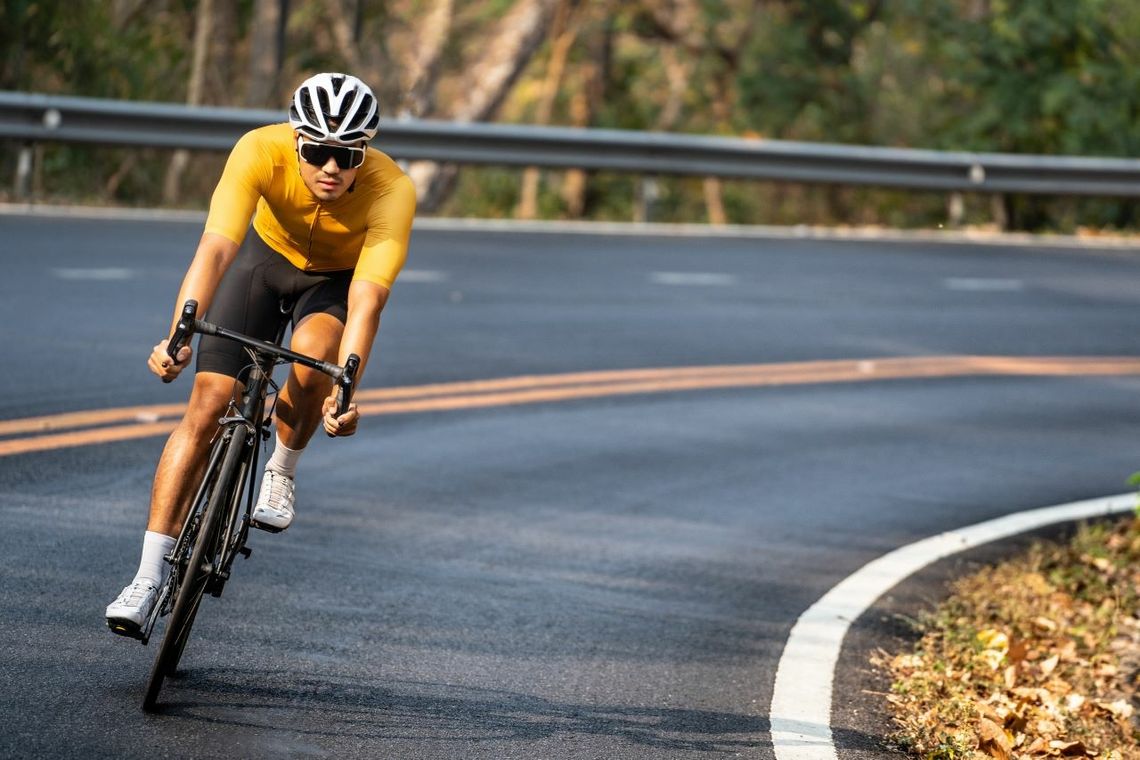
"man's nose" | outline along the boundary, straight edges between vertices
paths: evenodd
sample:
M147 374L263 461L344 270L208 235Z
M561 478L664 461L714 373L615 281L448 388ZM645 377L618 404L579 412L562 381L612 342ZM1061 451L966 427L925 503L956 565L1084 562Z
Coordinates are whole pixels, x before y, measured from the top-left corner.
M327 174L337 174L340 170L339 166L331 155L322 167L321 166L323 172Z

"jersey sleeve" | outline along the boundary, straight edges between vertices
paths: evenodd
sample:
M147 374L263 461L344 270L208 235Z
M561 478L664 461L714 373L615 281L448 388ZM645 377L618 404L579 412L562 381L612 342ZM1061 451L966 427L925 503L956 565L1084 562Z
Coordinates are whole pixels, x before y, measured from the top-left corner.
M266 170L272 171L272 160L264 155L257 132L252 131L245 134L235 145L230 154L220 179L211 198L210 208L205 227L205 232L216 233L240 245L247 231L257 203L264 192Z
M416 193L412 180L403 174L392 185L390 189L375 200L370 209L365 240L353 276L353 280L363 280L391 288L406 259L416 203Z

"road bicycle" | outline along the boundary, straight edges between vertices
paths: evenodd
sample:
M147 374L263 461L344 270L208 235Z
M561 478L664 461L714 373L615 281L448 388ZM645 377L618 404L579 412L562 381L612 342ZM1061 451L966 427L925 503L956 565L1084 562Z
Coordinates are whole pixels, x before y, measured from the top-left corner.
M261 442L269 439L273 408L266 409L269 389L279 390L271 375L276 365L294 363L328 374L337 383L338 417L349 409L360 359L351 353L343 367L282 348L287 322L283 317L275 342L266 342L196 319L197 301L187 300L166 351L173 359L196 333L218 336L242 344L250 356L249 374L244 391L235 395L220 422L203 477L173 549L166 557L172 569L149 618L134 636L147 644L159 618L169 615L162 641L153 663L143 702L143 710L154 711L164 680L174 674L187 644L192 626L205 593L218 598L230 577L233 562L239 555L247 559L253 551L246 545L258 471L258 457ZM282 303L282 315L289 313L286 304Z

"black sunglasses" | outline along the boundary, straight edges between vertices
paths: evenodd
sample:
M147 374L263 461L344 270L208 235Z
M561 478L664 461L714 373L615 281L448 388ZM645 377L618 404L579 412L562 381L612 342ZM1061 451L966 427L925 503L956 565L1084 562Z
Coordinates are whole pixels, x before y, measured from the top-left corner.
M351 169L359 167L364 161L366 153L364 148L332 145L308 141L302 137L298 137L298 153L305 162L318 167L323 166L332 158L340 169Z

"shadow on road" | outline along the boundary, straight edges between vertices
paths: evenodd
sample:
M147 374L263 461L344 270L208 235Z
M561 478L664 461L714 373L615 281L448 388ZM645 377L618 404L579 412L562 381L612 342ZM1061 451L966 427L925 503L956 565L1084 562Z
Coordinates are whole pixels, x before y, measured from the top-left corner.
M767 718L680 708L565 703L507 691L461 687L444 684L398 681L379 686L337 679L296 678L295 674L226 668L202 668L189 673L164 695L169 700L162 708L163 715L195 721L316 736L352 737L363 740L393 740L449 742L534 741L560 735L591 735L615 738L634 744L663 749L716 752L727 752L770 745Z

